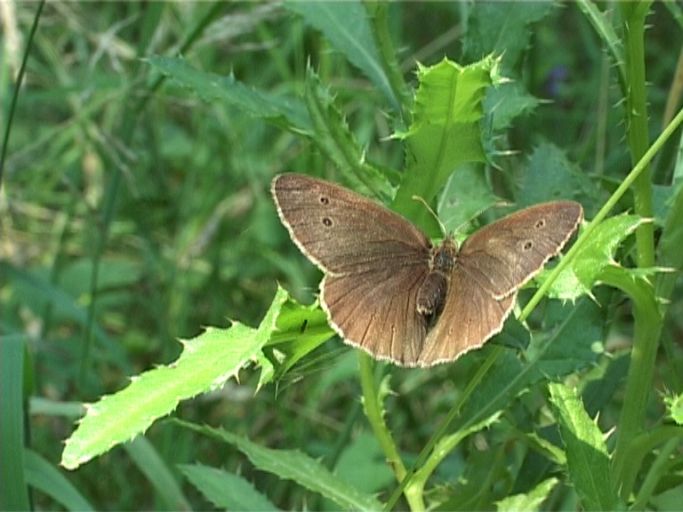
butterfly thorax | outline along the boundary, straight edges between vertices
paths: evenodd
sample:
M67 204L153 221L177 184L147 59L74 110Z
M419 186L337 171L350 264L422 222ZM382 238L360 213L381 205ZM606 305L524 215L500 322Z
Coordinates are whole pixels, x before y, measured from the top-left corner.
M445 300L451 274L457 258L458 249L455 243L451 237L447 237L440 245L432 248L430 252L429 272L419 289L417 295L416 306L418 313L425 317L427 325L432 325L441 313Z

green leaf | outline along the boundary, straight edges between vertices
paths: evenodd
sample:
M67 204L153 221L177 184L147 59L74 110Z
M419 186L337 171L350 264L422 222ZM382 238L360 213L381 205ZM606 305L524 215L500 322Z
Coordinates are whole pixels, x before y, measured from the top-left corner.
M622 389L627 373L630 362L630 352L624 352L605 361L606 367L602 370L602 374L597 379L589 381L585 386L582 395L585 407L588 412L591 416L596 414L608 405L616 394Z
M335 468L335 473L358 489L369 494L378 492L393 482L395 477L386 462L386 457L382 451L375 437L367 432L359 435L347 446L341 454Z
M507 350L497 358L494 366L488 371L471 396L469 400L465 403L459 416L454 422L454 430L466 430L490 417L497 412L510 406L515 397L525 389L537 377L531 364L522 365L519 360L512 351Z
M377 48L365 7L359 0L332 1L294 1L290 0L285 2L285 7L301 16L309 24L319 30L327 37L334 47L367 76L382 93L395 111L400 111L400 104L392 89Z
M521 510L530 511L541 510L542 503L547 499L549 495L559 482L557 478L550 478L540 483L528 493L509 496L504 499L497 502L495 507L499 511L516 511Z
M438 211L439 218L449 232L454 231L473 220L490 207L502 203L502 199L499 198L492 192L482 168L474 164L463 164L457 171L451 175L439 200Z
M26 415L24 408L24 373L25 337L21 335L5 335L0 337L0 384L2 392L0 396L0 446L2 453L0 460L0 480L2 487L0 494L0 510L28 510L30 502L24 469L24 419Z
M463 45L463 52L468 60L475 60L492 53L502 56L506 69L513 67L520 58L524 50L528 47L531 34L529 25L547 16L555 7L554 2L482 2L473 4L467 23L467 31Z
M619 79L622 86L622 90L625 91L627 81L626 76L626 67L622 40L617 34L613 27L609 18L612 17L611 13L604 13L600 11L596 3L591 0L578 0L577 4L607 47L614 63L617 66Z
M97 403L87 406L85 417L81 419L76 430L66 442L61 463L66 468L73 469L122 442L126 441L143 432L158 418L166 415L175 409L179 401L216 388L224 384L226 380L236 375L243 366L256 358L274 330L279 312L288 297L285 291L279 288L268 311L258 329L251 328L237 322L227 329L210 328L192 340L182 342L184 349L177 361L168 366L162 366L146 372L132 379L128 387L114 394L103 397Z
M526 434L527 442L548 459L554 463L562 466L566 465L566 455L564 451L553 443L534 432Z
M570 478L585 510L615 510L618 500L611 476L610 462L602 433L595 422L587 414L576 392L562 383L549 383L548 387L555 417L559 425L567 457L567 467Z
M673 268L679 271L683 268L683 233L683 223L681 219L683 215L683 178L679 180L674 186L671 197L658 246L657 262L660 266ZM656 285L657 296L668 301L672 294L678 281L679 273L660 274L657 278ZM683 141L682 139L677 162L677 167L683 167Z
M245 438L221 429L202 427L186 422L174 420L179 424L187 428L230 444L243 452L256 468L276 475L281 478L295 481L304 487L332 500L344 509L361 510L377 510L381 508L381 504L371 496L363 493L333 474L320 462L297 450L289 450L273 449L261 446Z
M616 266L614 255L619 244L629 236L644 220L634 215L621 214L605 220L593 232L591 238L582 245L569 265L558 277L549 291L548 296L562 299L573 300L584 294L589 294L592 287L609 268ZM547 276L549 272L545 271L535 278L541 283ZM637 273L633 272L631 277L638 278ZM623 269L628 274L630 269Z
M267 119L282 127L305 134L311 133L311 124L303 104L297 99L282 95L278 95L257 90L249 87L236 80L233 76L221 76L195 69L182 58L152 57L145 60L150 64L182 86L189 89L205 101L213 103L219 101L226 105L239 108L252 116Z
M527 206L550 200L571 199L591 205L597 198L593 197L590 191L595 189L590 180L574 165L570 162L563 151L552 143L542 142L534 149L524 173L520 189L515 197L520 205Z
M190 510L191 506L183 494L181 487L173 472L161 455L157 452L156 447L144 437L138 436L131 442L124 445L125 450L137 467L145 476L151 484L162 502L168 510Z
M466 429L499 411L509 407L515 398L532 384L551 375L558 376L565 375L596 360L600 354L591 349L602 324L598 317L604 315L604 311L587 300L563 313L565 317L564 321L552 334L541 342L534 339L526 353L526 363L522 364L512 351L506 350L496 361L495 365L484 377L463 407L458 419L453 423L456 429ZM570 333L576 345L572 346L564 341ZM586 337L577 341L579 333L587 333Z
M311 140L333 164L353 189L365 195L372 195L386 203L392 195L392 191L388 181L382 172L366 162L363 150L350 130L343 115L335 103L333 96L322 86L316 73L309 67L307 71L305 87L305 100L314 129L314 135Z
M485 160L481 139L480 121L483 116L483 99L487 86L499 83L498 70L498 60L491 55L480 61L465 67L446 59L431 67L420 66L418 73L419 86L416 94L412 121L408 131L397 136L406 140L407 150L407 167L405 177L397 192L392 208L417 224L431 234L438 234L432 218L422 205L412 198L417 195L429 203L444 185L452 172L465 162L481 162Z
M277 363L272 377L279 379L304 357L336 334L329 326L326 315L317 302L308 306L302 305L290 299L283 306L277 321L276 331L266 346L268 351L272 350ZM269 382L262 376L259 386Z
M194 486L216 507L220 509L248 511L261 511L278 510L276 506L264 495L255 489L253 485L241 476L222 470L199 464L192 465L178 465L179 469Z
M522 115L530 113L540 104L540 100L533 96L525 90L521 82L514 81L500 84L497 88L488 88L484 102L484 108L487 116L491 118L491 129L496 132L502 131L508 129L514 119Z
M66 509L72 511L87 511L96 509L67 478L54 466L40 455L30 450L24 450L24 464L26 479L27 483L33 488L49 496ZM3 491L8 482L7 480L3 480Z
M671 419L672 419L679 425L683 425L683 394L671 394L664 397L664 402L667 408L667 412Z
M554 329L549 337L534 336L526 354L527 358L531 360L537 360L538 370L545 378L557 379L595 364L604 351L605 327L606 313L605 308L600 306L588 298L584 298L576 304L562 304L557 301L550 301L546 310L545 323L552 325L554 319L558 319L558 324Z

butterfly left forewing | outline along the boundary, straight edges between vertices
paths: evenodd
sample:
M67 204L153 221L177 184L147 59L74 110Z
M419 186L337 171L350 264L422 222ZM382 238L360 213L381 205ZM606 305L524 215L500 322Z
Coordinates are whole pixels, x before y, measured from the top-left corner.
M583 216L581 204L571 201L557 201L538 205L518 211L480 229L465 241L458 256L458 263L479 285L483 287L495 298L503 298L514 292L540 271L545 263L559 252L577 228Z

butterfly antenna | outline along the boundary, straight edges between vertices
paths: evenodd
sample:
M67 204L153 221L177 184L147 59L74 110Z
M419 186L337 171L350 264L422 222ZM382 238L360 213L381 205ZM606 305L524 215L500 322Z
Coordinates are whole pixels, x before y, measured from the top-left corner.
M414 195L411 199L421 202L431 214L438 224L441 230L444 239L447 235L445 227L437 215L427 202L423 198L419 196Z

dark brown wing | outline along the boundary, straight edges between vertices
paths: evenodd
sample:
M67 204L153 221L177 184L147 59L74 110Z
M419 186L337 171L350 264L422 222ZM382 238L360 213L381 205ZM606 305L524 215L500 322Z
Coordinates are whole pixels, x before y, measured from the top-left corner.
M535 275L551 257L557 255L576 229L582 218L583 212L581 204L570 201L558 201L541 204L516 212L482 228L466 240L458 256L458 263L473 279L498 299L510 295Z
M416 303L417 291L427 275L427 267L403 267L399 269L388 268L381 271L376 270L344 276L326 276L321 286L321 302L328 315L331 324L346 343L363 349L378 359L389 360L397 364L408 366L416 366L426 333L425 318L417 312Z
M296 174L283 174L273 178L272 191L281 220L288 229L293 240L307 257L325 272L334 275L355 274L370 270L382 270L388 267L421 266L428 265L430 242L415 226L397 214L360 195L328 182Z
M444 308L436 324L428 334L417 364L424 367L454 360L469 350L481 347L490 337L501 331L504 322L514 306L516 292L500 300L494 298L457 263L452 273Z

